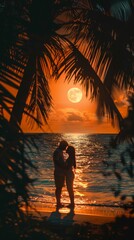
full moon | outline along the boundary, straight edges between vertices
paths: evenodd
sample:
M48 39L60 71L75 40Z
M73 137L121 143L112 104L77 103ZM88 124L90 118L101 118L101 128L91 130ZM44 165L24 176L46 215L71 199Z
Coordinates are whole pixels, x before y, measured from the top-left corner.
M67 95L69 101L73 103L77 103L81 101L82 97L82 91L78 88L72 88L68 90Z

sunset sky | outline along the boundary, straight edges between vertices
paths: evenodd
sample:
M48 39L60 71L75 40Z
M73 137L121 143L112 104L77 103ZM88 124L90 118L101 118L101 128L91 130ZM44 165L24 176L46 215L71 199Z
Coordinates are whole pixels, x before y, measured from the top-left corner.
M50 88L53 100L53 108L51 109L51 112L49 113L48 124L44 124L42 129L39 128L40 127L34 126L34 128L30 128L30 126L26 123L26 116L23 116L22 125L22 129L24 132L50 132L50 133L117 133L118 129L117 126L113 127L111 123L106 117L100 123L96 116L96 103L91 101L90 94L86 97L86 94L81 85L78 84L76 85L73 84L74 79L71 80L71 82L69 83L67 81L65 82L64 72L63 74L57 82L54 81L53 79L47 81L49 81ZM91 32L92 33L91 36L95 36L90 39L90 35L87 30L87 33L83 34L86 29L88 27L84 28L85 30L82 31L82 34L80 34L80 39L76 41L76 49L78 48L79 51L83 54L80 54L81 57L82 55L85 57L85 60L87 62L87 59L89 61L92 68L93 68L93 73L95 70L96 76L98 74L98 77L100 77L100 80L105 79L105 76L107 74L107 67L111 64L111 58L112 55L109 56L109 52L108 55L106 54L106 57L104 53L104 61L101 55L101 50L103 54L103 48L104 46L101 48L100 46L99 48L97 46L101 43L101 40L99 41L100 43L98 44L98 42L95 43L95 41L97 41L98 36L101 36L103 32L105 31L105 27L104 30L102 26L102 28L100 32L100 27L97 27L97 19L95 31ZM43 54L47 54L43 56L46 56L43 59L46 59L43 64L40 62L40 66L44 67L44 73L48 66L50 67L50 74L51 74L52 67L50 63L51 63L51 59L54 59L56 65L58 62L56 62L58 58L55 56L55 52L56 50L51 49L51 38L50 38L50 47L46 47L48 43L45 38L41 39L41 44L44 41L44 45L41 45L45 47L40 48L40 41L37 41L37 43L39 42L39 48L37 47L37 49L47 49L48 48L48 52L44 53ZM123 117L127 115L126 96L125 93L119 92L115 94L114 100ZM76 103L70 101L68 97L68 90L75 87L79 88L82 91L83 96L80 102L76 102ZM57 23L55 22L55 27L58 22L59 26L62 26L61 22L63 21L64 24L62 25L65 26L65 22L67 25L69 23L70 19L68 18L65 10L65 13L64 12L58 16L58 19L56 19ZM37 39L32 36L32 34L28 32L29 35L27 40L30 42L30 44L27 44L29 47L28 54L31 53L31 48L33 50L31 41L36 42L35 40L39 40L43 35L40 35L40 30L36 33L39 34L39 38L37 37ZM67 29L61 28L58 30L58 27L54 30L52 29L52 35L53 31L56 31L61 34L63 33L63 37L65 33L64 32ZM50 24L52 20L52 17L49 19L49 15L46 16L46 18L41 18L40 21L37 21L37 25L40 23L40 21L46 21L48 16L48 20L50 20ZM81 36L88 36L89 37L89 43L86 37L86 41L84 40L84 43L81 44ZM90 16L89 19L89 23L87 20L85 26L88 26L87 24L91 24L91 30L93 25L91 23L93 22L90 20ZM67 66L63 62L60 63L59 66L61 65L63 69L60 69L60 72L65 68L63 66ZM67 54L67 59L71 56L69 54L70 50L64 52L65 55ZM118 7L113 4L113 9L109 11L112 11L111 13L113 14L112 17L114 16L114 13L116 15L114 11L114 7ZM67 43L65 44L65 41L61 42L66 50L66 47L69 45ZM115 40L113 36L113 40L111 39L111 46L114 45ZM42 59L42 53L39 53L39 56L36 57L40 57L40 60ZM116 48L111 48L112 50L110 54L113 53ZM109 49L109 42L106 49L106 51ZM71 42L73 37L73 33L70 35L71 37ZM73 20L77 27L76 19ZM105 60L108 56L107 63L105 64ZM32 28L35 27L35 29L37 28L36 23L35 26L33 25ZM48 33L51 30L49 29L51 25L48 27ZM47 71L46 70L45 77L47 77ZM43 24L41 24L40 29L43 26ZM69 29L66 34L71 31ZM95 49L99 50L94 50L94 46L96 46ZM57 0L55 3L59 4ZM111 25L109 31L111 31ZM104 38L105 40L110 38ZM49 54L51 55L49 60ZM131 9L130 9L130 14L131 14ZM33 16L31 15L31 20ZM80 17L80 21L81 21L81 17ZM82 24L83 24L83 20L82 20ZM103 24L103 20L101 24ZM107 34L107 30L106 30L106 34ZM54 37L50 35L50 37ZM69 47L69 49L73 49ZM35 51L35 55L36 55L36 51ZM29 60L29 56L27 55ZM79 30L81 29L78 27ZM49 48L52 50L50 51ZM51 52L48 54L49 51ZM87 57L88 54L90 55ZM32 68L32 66L29 67ZM36 74L32 76L35 76ZM44 13L43 14L45 16ZM55 14L53 14L55 16ZM127 67L125 69L127 69ZM116 76L118 76L118 74Z
M64 81L63 76L61 79L56 82L53 80L51 80L50 85L51 92L53 99L53 108L50 113L49 116L48 122L48 126L46 125L43 126L43 131L45 132L56 133L91 133L117 133L119 129L115 126L114 128L111 124L106 118L100 123L97 118L96 115L96 107L95 103L90 101L90 96L86 97L85 92L81 85L77 84L78 85L74 85L72 80L70 83ZM71 87L76 87L82 90L83 96L80 102L76 103L74 103L70 102L67 95L68 91ZM116 100L115 100L119 108L123 114L124 115L126 114L125 95L123 94L118 94ZM31 130L27 125L24 118L22 125L24 132L43 132L39 128L35 127Z

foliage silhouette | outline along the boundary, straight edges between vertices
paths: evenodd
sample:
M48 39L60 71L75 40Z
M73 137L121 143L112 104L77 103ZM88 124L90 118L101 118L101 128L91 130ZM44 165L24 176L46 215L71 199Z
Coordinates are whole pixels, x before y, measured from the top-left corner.
M27 240L37 240L35 239L42 240L46 239L49 240L70 240L74 239L79 240L86 240L90 239L94 240L98 239L99 240L103 240L107 239L112 240L132 240L134 232L133 227L134 219L132 218L121 217L121 218L117 217L116 221L102 224L94 224L91 222L75 223L71 224L67 221L65 224L63 219L59 222L53 221L55 222L50 222L46 217L44 218L37 218L29 215L25 223L19 222L15 222L15 224L5 224L4 228L0 229L0 235L1 239L8 239L6 240L12 239L16 240L20 239ZM9 234L10 231L10 236Z
M0 118L0 166L1 164L0 173L0 196L1 194L0 203L0 223L10 222L23 216L21 208L24 205L26 209L29 205L29 192L32 187L34 179L31 179L27 172L27 169L30 168L36 171L36 169L32 163L30 157L24 153L24 143L28 148L35 143L31 139L31 141L26 140L24 135L21 133L16 134L11 127L8 121L1 115Z
M129 0L125 6L122 1L102 1L83 1L85 0L77 2L72 22L68 23L66 28L70 32L72 39L74 39L75 47L71 44L67 54L67 61L66 60L60 64L61 69L60 74L64 71L66 71L68 80L71 81L72 77L75 76L75 82L78 82L82 84L86 90L87 96L90 89L91 98L96 100L98 104L97 110L97 114L100 119L107 115L113 123L118 119L120 127L122 123L121 115L118 113L118 109L114 101L114 92L116 88L124 90L133 89L133 69L134 64L133 47L133 38L134 32L132 27L134 18L133 7ZM112 10L118 10L118 16L112 15ZM117 8L115 2L119 3ZM127 15L125 18L123 12ZM128 9L127 4L129 5L129 12ZM111 97L113 101L110 100Z
M48 115L52 102L49 87L49 80L54 73L55 77L59 71L58 77L63 71L63 67L66 72L67 78L75 76L75 82L79 82L85 87L87 94L90 89L92 95L92 99L96 99L98 103L97 113L100 119L107 114L113 123L117 118L121 126L121 117L114 102L114 92L115 86L121 88L132 88L133 64L133 46L132 42L133 36L133 30L132 26L133 20L133 15L132 6L128 0L129 9L121 2L118 6L118 10L122 9L128 16L124 18L122 11L118 11L118 16L113 16L114 6L115 2L110 1L109 6L104 0L102 4L98 1L56 1L52 0L47 2L34 0L35 1L12 1L13 4L7 2L3 11L1 29L3 33L3 39L7 38L8 30L13 29L9 39L4 46L6 50L3 54L1 69L3 82L4 82L17 88L15 101L12 104L12 110L10 122L14 125L14 121L21 123L23 113L34 117L34 121L38 119L37 123L40 127L43 121L47 122ZM84 60L88 65L76 64L78 59L80 64ZM98 78L102 82L98 85ZM108 93L106 98L104 92ZM39 14L37 18L37 10Z
M10 123L14 126L16 122L21 123L23 113L29 115L34 117L34 121L41 127L42 122L46 122L48 117L48 113L52 104L52 101L49 88L49 81L54 71L58 72L57 63L61 56L64 56L64 51L63 46L66 42L58 32L61 26L56 20L57 16L67 9L70 1L61 1L61 3L57 3L53 0L48 1L38 0L40 1L35 0L31 1L16 1L12 1L14 10L9 13L10 3L7 2L3 11L3 17L6 23L1 26L2 32L6 25L6 30L3 35L3 39L6 37L6 33L10 27L11 22L13 22L13 31L15 34L10 35L10 40L6 47L8 47L4 54L4 60L3 58L1 67L2 71L2 79L7 82L8 85L16 86L17 90L15 100L12 104L12 109ZM4 65L5 71L2 70ZM15 68L15 71L10 71ZM18 83L15 85L15 80ZM7 18L8 14L10 18Z
M134 128L133 124L134 120L134 94L132 93L128 98L129 105L128 108L128 115L123 121L123 126L118 135L114 139L112 138L110 143L109 156L109 160L104 162L106 169L104 173L104 176L115 176L117 180L118 183L116 187L111 189L114 193L115 198L116 197L120 196L120 200L124 201L124 205L125 209L130 209L129 213L134 214L134 198L133 191L131 194L122 192L122 183L124 182L126 175L129 176L131 184L133 183L134 175L134 166L133 168L134 162L134 140L133 142L134 136ZM126 203L125 199L129 198L129 203Z

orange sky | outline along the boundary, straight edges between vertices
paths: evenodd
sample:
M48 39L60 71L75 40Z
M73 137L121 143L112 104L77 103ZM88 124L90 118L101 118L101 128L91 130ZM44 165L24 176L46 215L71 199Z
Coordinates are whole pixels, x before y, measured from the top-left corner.
M102 123L98 122L95 112L96 110L95 103L91 102L89 98L91 97L89 95L86 99L85 93L81 85L77 84L78 85L74 85L73 82L69 83L65 82L63 78L63 76L61 79L56 82L53 80L51 80L50 85L51 92L53 99L53 108L49 116L48 123L49 126L45 125L44 124L43 130L44 128L44 132L61 133L96 133L117 133L118 131L117 127L113 127L110 122L109 123L107 119L104 119ZM81 101L78 103L73 103L68 100L67 95L68 90L73 87L77 87L80 88L83 93L83 97ZM117 102L118 106L122 112L126 112L126 107L124 104L124 94L118 94L118 99L116 99L116 104ZM23 120L23 124L22 125L24 132L42 132L39 128L35 127L32 130L26 126L25 120Z

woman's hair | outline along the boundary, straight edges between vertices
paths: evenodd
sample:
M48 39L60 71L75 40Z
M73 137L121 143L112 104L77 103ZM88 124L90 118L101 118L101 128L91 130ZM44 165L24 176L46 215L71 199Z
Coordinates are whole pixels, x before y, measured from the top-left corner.
M69 157L72 157L70 158L75 159L75 148L72 146L68 146L66 153L70 154L69 155Z

